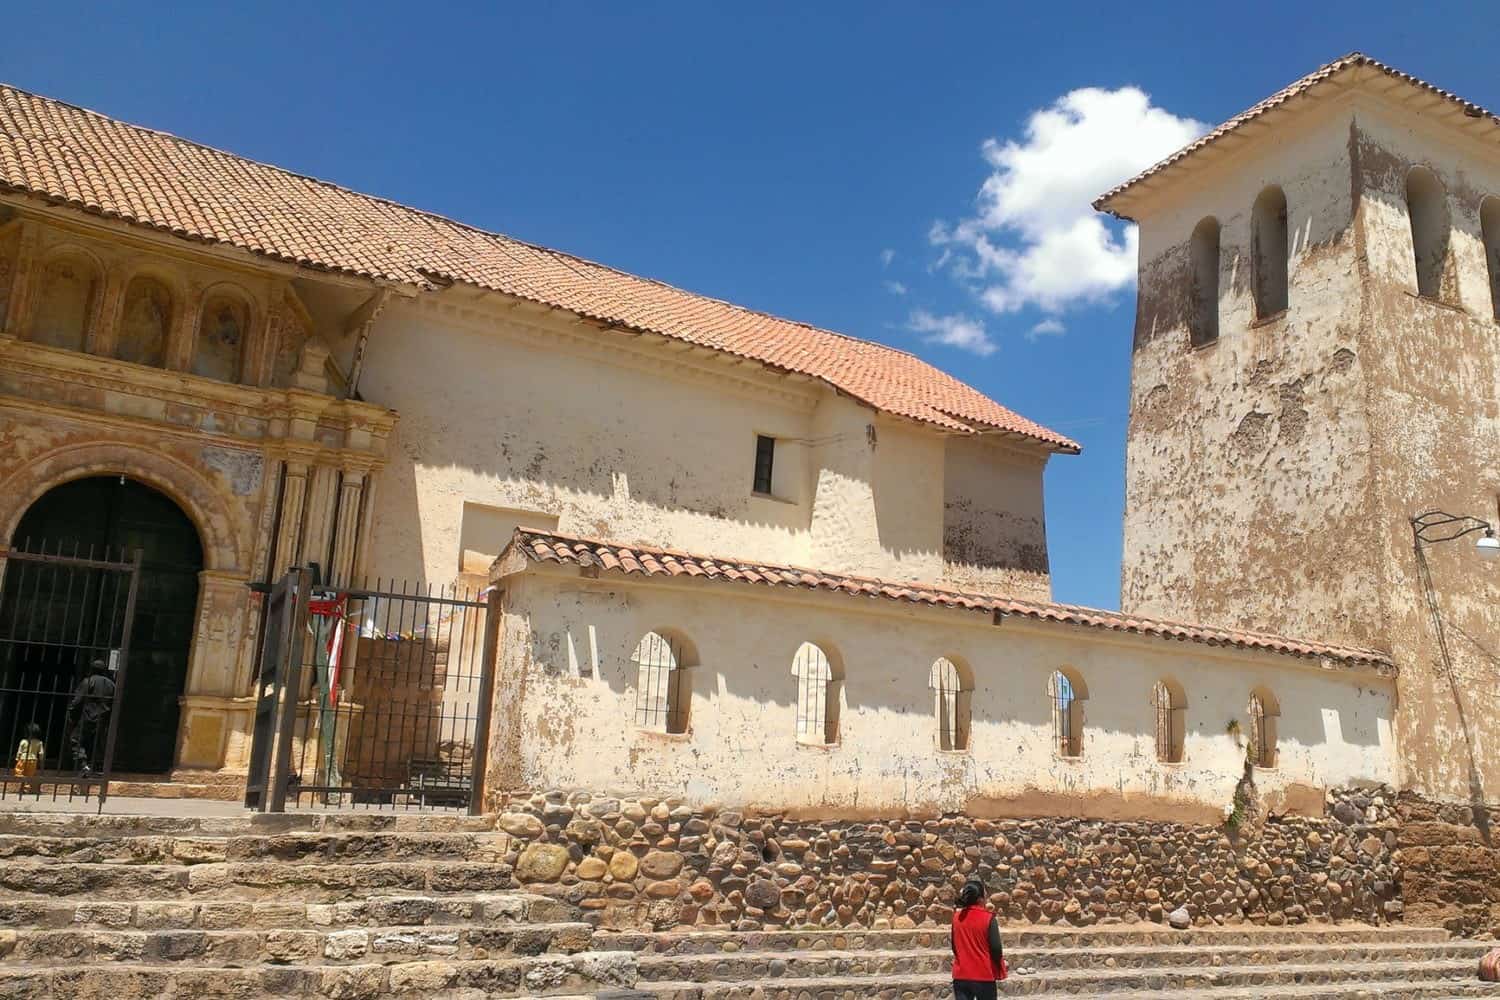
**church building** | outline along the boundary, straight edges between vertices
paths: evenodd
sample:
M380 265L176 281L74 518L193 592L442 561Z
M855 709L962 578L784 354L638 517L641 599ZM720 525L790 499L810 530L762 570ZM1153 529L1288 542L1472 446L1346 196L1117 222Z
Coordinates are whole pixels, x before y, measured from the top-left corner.
M1142 258L1133 383L1123 613L1052 602L1041 478L1050 460L1077 461L1078 446L903 351L725 303L5 86L0 95L0 536L11 544L0 600L0 672L31 677L35 644L5 623L51 605L27 588L23 553L95 546L142 552L117 768L170 780L242 780L249 766L277 584L292 567L311 567L334 594L378 582L484 591L489 623L450 642L486 655L485 723L454 738L485 759L483 803L493 809L530 792L621 789L683 803L844 815L1097 816L1223 822L1252 784L1265 811L1321 816L1334 789L1385 784L1461 798L1500 779L1482 749L1496 694L1475 690L1493 586L1450 546L1414 563L1409 515L1429 506L1482 514L1500 490L1482 461L1495 429L1492 337L1500 165L1491 115L1360 56L1329 65L1101 200L1100 207L1140 223ZM372 633L354 621L346 664L431 623ZM1438 661L1422 581L1450 617ZM23 719L0 703L0 737Z

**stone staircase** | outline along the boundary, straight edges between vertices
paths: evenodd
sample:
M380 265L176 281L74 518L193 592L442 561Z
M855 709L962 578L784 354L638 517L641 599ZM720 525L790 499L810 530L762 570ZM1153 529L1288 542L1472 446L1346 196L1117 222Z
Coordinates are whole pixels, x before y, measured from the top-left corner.
M473 1000L483 997L758 998L786 1000L949 997L946 931L932 929L604 932L587 922L574 886L551 884L546 895L527 891L515 881L516 842L493 819L367 814L210 817L142 817L0 812L0 1000L185 1000L191 998L323 997L338 1000L415 997ZM1210 998L1241 1000L1264 997L1500 998L1500 988L1476 981L1476 963L1490 944L1451 939L1442 929L1341 925L1325 927L1220 927L1178 932L1150 924L1091 929L1013 928L1005 936L1014 975L1002 990L1006 995Z
M507 862L508 835L494 830L494 819L370 814L189 818L0 813L0 998L7 1000L160 1000L305 996L361 1000L379 997L513 997L593 995L634 984L634 955L599 951L577 908L560 900L518 890Z
M1179 932L1161 927L1121 927L1097 930L1011 929L1004 934L1012 974L1001 995L1137 998L1158 997L1240 1000L1269 997L1366 998L1446 998L1500 995L1500 986L1477 982L1477 959L1495 944L1456 940L1440 929L1342 925L1318 928L1216 928ZM636 952L640 991L644 996L682 1000L705 998L754 998L758 1000L804 1000L810 998L898 998L920 1000L950 997L947 932L920 929L880 931L783 931L597 935L595 946Z

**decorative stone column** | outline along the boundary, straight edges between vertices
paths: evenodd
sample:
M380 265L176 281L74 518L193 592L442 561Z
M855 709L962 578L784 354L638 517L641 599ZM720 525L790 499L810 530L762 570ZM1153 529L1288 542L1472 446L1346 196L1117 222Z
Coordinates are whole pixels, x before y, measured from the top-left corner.
M190 371L196 341L198 322L202 307L204 287L201 283L195 281L186 284L179 290L173 290L182 296L173 317L171 327L168 331L164 353L165 365L171 371Z
M298 558L302 565L316 563L321 567L324 583L330 579L331 567L329 558L338 489L338 469L324 465L312 468L308 483L303 535Z
M286 569L297 562L302 538L303 514L308 483L309 467L306 462L293 459L285 461L280 521L277 527L275 554L276 563L270 567L272 580L279 578Z
M23 221L17 252L7 311L0 319L4 324L0 331L19 338L27 333L35 289L40 279L38 254L39 230L36 225Z
M342 474L337 522L333 542L333 552L329 579L342 586L352 585L355 568L355 553L361 531L362 504L365 472L346 468Z
M179 729L178 766L193 769L216 769L224 766L229 733L244 728L233 716L253 711L253 699L235 694L237 665L245 659L252 631L249 613L248 578L242 573L204 571L199 574L198 612L193 653L181 706L183 716Z
M106 262L99 299L88 327L85 348L87 352L98 356L109 357L113 354L126 286L126 276L119 261Z

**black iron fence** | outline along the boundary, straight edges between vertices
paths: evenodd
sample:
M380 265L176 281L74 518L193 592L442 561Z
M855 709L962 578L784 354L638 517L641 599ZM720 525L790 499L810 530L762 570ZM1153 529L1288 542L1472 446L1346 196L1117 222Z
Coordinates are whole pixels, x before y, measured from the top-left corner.
M107 798L125 683L141 556L112 550L29 542L0 552L0 748L6 755L0 762L0 798L18 795L57 798Z
M495 615L488 595L455 587L416 587L378 581L371 587L318 588L310 570L291 571L269 594L259 669L259 697L246 805L275 812L288 807L479 810L492 694Z

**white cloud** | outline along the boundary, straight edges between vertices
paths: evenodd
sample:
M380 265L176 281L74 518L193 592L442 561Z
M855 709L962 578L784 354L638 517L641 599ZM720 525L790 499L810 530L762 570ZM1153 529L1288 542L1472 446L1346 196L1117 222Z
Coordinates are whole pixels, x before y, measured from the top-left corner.
M896 255L896 251L890 248L886 248L881 251L880 257L883 268L888 268L893 261Z
M984 356L994 353L997 346L990 337L981 321L962 315L935 315L925 310L917 309L912 312L908 321L909 329L923 334L926 342L954 347Z
M979 191L976 214L954 225L934 224L928 241L941 249L947 269L974 287L985 306L997 313L1010 313L1030 306L1055 315L1076 304L1096 302L1129 285L1135 278L1137 235L1134 228L1108 223L1090 207L1092 199L1191 141L1207 127L1154 106L1145 92L1129 86L1116 89L1086 88L1072 91L1029 117L1021 139L987 140L982 152L992 171Z
M1054 317L1049 317L1035 324L1028 333L1028 339L1034 340L1041 336L1062 334L1066 328L1062 322Z
M884 284L885 288L892 294L900 296L905 296L908 292L908 287L901 282L893 280L887 280Z

